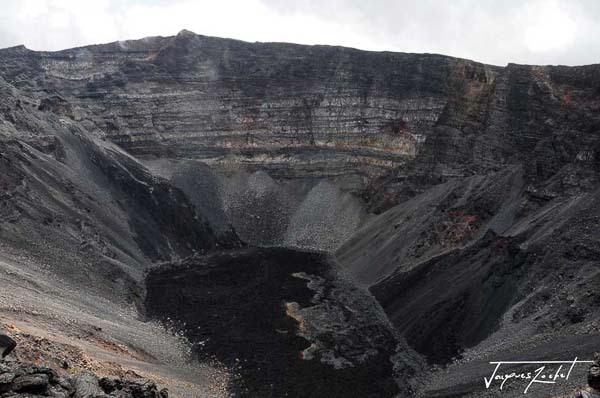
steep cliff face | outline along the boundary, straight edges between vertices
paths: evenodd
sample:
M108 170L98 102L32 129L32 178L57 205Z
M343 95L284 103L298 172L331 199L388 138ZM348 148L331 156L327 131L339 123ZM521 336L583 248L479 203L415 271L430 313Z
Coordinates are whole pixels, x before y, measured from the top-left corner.
M83 123L72 119L64 113L71 109L69 102L58 96L41 96L20 90L0 78L0 281L0 330L10 329L36 341L33 345L20 344L15 355L23 360L46 364L49 357L42 353L48 349L50 339L57 348L58 366L73 367L66 360L73 360L86 370L135 374L141 372L162 380L177 392L174 396L190 397L198 390L206 391L211 387L210 376L220 371L209 367L208 373L196 372L191 382L186 376L189 366L185 344L159 326L144 322L137 310L142 304L144 272L156 261L176 259L196 253L210 252L218 248L239 247L241 243L231 229L214 231L184 193L164 179L152 174L144 165L115 145L101 139ZM4 382L7 391L21 387L11 385L10 372ZM38 393L46 390L43 384Z
M276 177L304 176L371 175L402 165L414 158L433 127L453 106L470 113L486 107L486 100L501 69L443 56L364 52L345 48L321 46L311 47L286 44L255 44L201 36L183 30L178 36L87 47L53 53L34 52L21 48L5 50L2 56L13 60L3 65L3 74L20 85L58 92L73 100L75 107L92 111L94 123L113 141L135 156L204 159L213 163L233 162L268 170ZM462 90L475 97L467 103L451 103L450 98L459 95Z
M502 68L439 55L365 52L346 48L269 43L249 43L197 35L184 30L176 36L98 45L50 53L30 51L22 47L2 50L0 72L7 80L24 89L58 93L70 101L75 119L79 117L133 155L142 158L200 159L213 164L240 164L252 171L265 169L272 177L331 176L359 176L375 206L393 203L437 182L453 177L485 172L523 161L541 145L548 145L564 136L570 147L586 145L600 125L599 108L600 66L566 67L512 65ZM547 174L561 162L568 148L552 148L541 161ZM385 173L385 188L379 188L376 177ZM579 148L579 157L588 156Z
M185 31L178 35L84 47L56 52L34 52L22 47L0 50L0 74L6 82L0 115L3 121L2 162L2 240L13 246L52 235L67 252L73 236L85 236L85 245L110 258L103 266L126 271L113 282L134 286L145 261L166 260L240 244L239 239L260 246L296 246L332 252L358 283L370 289L398 330L432 363L449 363L461 356L467 361L450 368L471 388L481 375L468 366L471 360L478 364L523 352L532 357L586 354L567 347L590 347L600 333L597 289L598 217L600 158L600 65L574 67L513 65L497 67L439 55L367 52L337 47L245 42L201 36ZM430 388L439 396L456 393L456 379ZM81 215L91 211L93 223ZM78 274L82 280L91 264ZM205 300L205 290L194 293ZM64 175L74 186L64 184Z
M142 164L113 144L98 139L83 125L59 113L46 110L47 103L24 93L0 79L1 100L0 162L3 206L0 234L1 240L17 249L46 256L51 259L74 256L89 257L78 267L64 259L55 271L69 277L89 278L98 274L90 264L102 264L101 268L113 268L127 277L139 280L148 261L165 260L213 249L221 245L225 247L238 245L235 234L231 231L213 232L206 221L200 216L184 194L166 181L151 174ZM87 269L84 265L89 263L91 268Z
M365 52L346 48L270 43L252 43L202 36L184 30L175 37L159 37L78 48L56 52L34 52L22 47L1 50L0 74L16 86L31 92L47 93L43 109L53 109L79 120L99 135L106 137L139 159L197 160L229 169L240 168L247 172L264 171L277 180L325 178L338 180L340 189L360 195L371 211L380 212L433 186L454 178L497 171L509 165L531 162L527 172L535 181L539 173L547 177L571 159L595 159L595 133L600 127L599 106L600 66L568 67L509 65L504 68L439 55ZM54 98L65 98L65 105ZM282 213L279 218L293 217Z

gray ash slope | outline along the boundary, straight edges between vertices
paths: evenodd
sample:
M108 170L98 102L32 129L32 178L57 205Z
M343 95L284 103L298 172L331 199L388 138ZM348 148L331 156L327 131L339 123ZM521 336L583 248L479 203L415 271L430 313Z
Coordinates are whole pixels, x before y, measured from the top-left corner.
M244 268L258 267L255 293L262 287L265 303L239 295L237 304L249 318L239 315L227 329L258 330L223 352L212 346L197 353L201 362L220 362L235 369L233 358L258 349L271 362L290 365L285 374L276 367L248 373L240 369L242 381L232 381L228 388L238 395L245 395L249 385L260 395L271 389L302 392L307 396L319 395L321 390L338 396L362 385L366 396L393 396L402 391L407 394L416 390L416 371L424 364L397 334L372 296L335 276L330 263L316 254L287 251L239 253L233 249L245 246L231 227L214 230L201 212L208 208L194 207L202 198L187 195L166 180L154 174L136 159L113 144L104 140L101 131L92 131L65 111L71 104L60 97L26 93L2 80L2 185L3 190L2 251L8 253L20 253L34 259L32 267L14 272L11 264L0 263L6 283L18 285L20 271L34 280L47 281L58 289L60 295L44 292L45 302L59 312L62 299L78 302L78 309L98 317L104 316L103 311L117 310L115 317L140 317L130 307L147 308L141 313L165 321L169 318L188 321L177 309L196 308L194 294L206 293L199 280L192 279L193 273L185 273L184 278L198 283L180 303L169 306L165 289L179 295L181 284L172 272L167 273L167 280L157 289L149 282L148 297L144 303L144 274L152 264L199 256L211 252L225 253L240 269L225 264L223 276L232 284L238 274L237 286L246 293L250 280ZM22 389L19 384L3 383L7 393L33 392L44 393L60 385L45 369L32 376L37 384ZM297 344L271 344L282 331L253 321L254 314L264 306L266 319L282 324L291 341L298 340ZM16 302L5 309L5 300L0 301L2 313L12 311L18 315L6 315L9 322L19 316L14 306L21 300L26 303L27 288L19 292L18 287L9 291ZM229 336L221 330L210 330L201 312L190 319L189 323L199 322L212 339ZM221 314L218 324L232 312L227 300L218 300L210 315ZM310 291L306 286L312 284L326 283L326 292L311 305ZM155 363L148 340L128 340ZM89 338L95 340L100 333L110 339L117 337L92 323ZM296 308L297 312L285 313L285 300L300 301L308 308ZM154 305L143 306L158 293L164 312L153 312ZM292 293L269 296L270 288L287 285ZM277 385L280 379L298 369L302 371L285 385ZM195 344L201 342L195 334L183 328L186 337ZM310 329L304 332L296 325L310 323ZM277 262L294 259L287 269ZM256 363L255 356L248 355L248 365ZM302 351L310 347L306 360L301 358ZM293 272L308 272L304 277L292 276ZM311 382L316 374L321 376L319 384ZM189 192L189 183L180 183ZM65 310L61 317L73 316ZM36 290L46 289L38 282ZM57 330L66 327L56 323ZM6 379L11 373L1 374Z
M44 111L43 100L23 93L3 80L0 82L2 108L0 138L2 178L2 227L0 231L3 244L48 259L48 263L61 264L51 270L58 276L73 280L89 289L105 289L104 293L111 296L115 289L125 296L135 294L135 283L141 281L149 262L186 256L220 247L238 247L240 242L231 230L217 236L184 194L164 180L152 175L143 165L114 145L101 139L93 132L73 120L56 113ZM124 299L135 301L133 296Z
M597 208L600 165L600 65L574 67L513 65L497 67L445 56L424 54L374 53L336 47L244 42L201 36L185 31L176 36L98 45L51 53L30 51L22 47L0 50L0 75L53 118L71 121L106 146L115 144L131 156L182 190L211 229L225 234L232 224L244 241L265 246L288 245L336 251L336 257L361 286L369 288L406 340L432 363L446 364L459 357L463 359L448 366L448 378L441 372L426 390L434 396L480 394L486 361L504 359L561 359L594 350L599 338L598 258L600 253ZM16 102L2 108L6 119L19 112ZM183 242L182 255L191 253ZM554 392L539 391L541 397Z
M231 230L215 233L182 192L164 180L153 175L140 163L114 144L104 141L82 124L48 108L56 100L21 91L0 78L0 277L2 284L0 295L0 318L4 324L20 326L39 339L49 336L74 350L58 354L64 359L81 348L75 360L93 371L104 365L107 373L120 372L120 366L162 379L177 397L188 397L200 390L212 397L209 384L211 375L220 371L187 364L187 346L158 326L142 321L137 309L142 305L144 273L154 261L174 259L219 248L238 247L243 244ZM45 369L38 375L24 375L25 380L35 379L31 391L19 384L11 385L11 372L2 369L2 389L6 394L41 393L56 386L43 386L35 380L49 381ZM37 348L21 345L17 349L26 359L46 361ZM190 368L198 382L189 381ZM58 395L75 391L68 386ZM122 396L133 396L129 390Z

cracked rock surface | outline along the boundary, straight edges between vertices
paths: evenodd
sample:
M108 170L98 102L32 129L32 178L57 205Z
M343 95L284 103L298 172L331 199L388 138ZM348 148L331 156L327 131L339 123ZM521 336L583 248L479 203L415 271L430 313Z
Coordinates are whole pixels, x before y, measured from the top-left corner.
M89 372L76 375L60 376L52 369L22 362L6 360L0 363L0 397L4 398L21 397L44 397L65 398L69 397L80 398L107 398L111 397L128 398L165 398L169 397L167 389L159 390L155 383L144 379L132 380L101 378Z

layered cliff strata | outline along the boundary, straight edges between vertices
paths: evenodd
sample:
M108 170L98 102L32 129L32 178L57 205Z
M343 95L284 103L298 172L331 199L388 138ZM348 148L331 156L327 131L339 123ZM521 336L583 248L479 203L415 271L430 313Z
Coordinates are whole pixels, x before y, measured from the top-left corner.
M446 379L440 372L427 389L434 396L463 394L480 395L483 364L499 358L585 356L598 339L597 211L600 157L600 65L574 67L513 65L498 67L438 55L375 53L335 47L243 42L201 36L184 31L176 36L106 44L49 53L17 48L0 50L0 74L5 80L0 117L3 122L2 241L13 250L27 248L40 257L49 253L60 266L42 275L61 275L82 284L101 297L125 291L118 303L140 302L138 281L149 262L177 258L240 245L240 240L263 246L286 245L333 251L348 273L374 294L397 329L433 364L450 364ZM316 308L291 306L284 321L301 320ZM112 281L97 292L85 277L101 280L108 273ZM301 334L294 334L307 357L314 353ZM309 284L318 289L322 274L314 271ZM237 269L238 262L224 261L223 269ZM278 263L271 252L264 252L266 263ZM73 243L82 240L81 253L72 251ZM292 287L307 280L291 276ZM205 289L191 295L205 301ZM13 281L15 266L4 266ZM298 288L303 297L309 294L304 284ZM270 314L282 315L280 305ZM243 264L255 261L241 255Z
M552 174L572 158L597 159L594 134L600 127L598 91L600 70L597 66L569 67L510 65L503 68L439 55L365 52L346 48L275 43L251 43L208 37L184 31L173 37L157 37L78 48L56 52L34 52L20 46L0 51L0 73L12 84L40 98L39 108L81 121L92 134L110 140L139 159L152 163L169 158L172 170L196 160L234 174L261 171L278 181L300 181L297 190L313 179L327 179L343 192L351 192L365 202L368 211L381 212L435 185L453 179L499 171L505 167L530 162L525 174L533 180ZM280 234L261 237L256 241L267 244L303 240L302 236L289 238L285 226L279 226ZM354 231L354 225L336 236L333 244L317 248L333 250ZM294 211L274 212L288 224ZM222 223L212 222L212 228L219 228ZM221 203L219 212L225 211L226 203Z
M153 175L139 162L112 143L100 140L81 123L57 113L63 108L51 112L37 96L21 91L0 78L0 281L0 329L11 324L28 337L36 336L36 343L26 361L44 361L42 336L55 342L65 342L79 350L74 356L86 359L85 370L100 362L109 370L122 364L125 369L161 379L175 391L174 395L187 397L199 390L209 396L220 396L210 391L209 375L221 373L215 368L206 372L188 361L186 344L159 325L144 322L138 310L142 300L144 272L154 261L172 259L221 248L238 247L242 243L229 228L215 233L182 192L164 180ZM20 387L8 385L8 390L19 392ZM57 355L66 360L66 352Z
M70 99L77 109L85 109L94 115L93 122L113 141L135 156L203 159L211 163L236 162L254 169L265 169L280 177L306 176L371 175L402 165L415 157L430 131L450 106L449 96L457 90L465 90L476 99L489 93L500 69L444 56L362 52L350 49L323 46L311 47L283 44L253 44L201 36L185 31L174 37L149 39L88 47L53 53L34 52L21 48L4 50L3 57L13 61L3 63L3 73L18 85L60 93ZM477 109L485 100L467 106Z
M64 114L80 119L98 134L107 137L138 158L196 159L212 164L238 165L249 171L264 170L274 178L359 176L364 186L356 189L364 192L376 208L389 201L395 203L431 185L450 178L492 171L525 160L540 144L561 136L579 146L586 144L590 134L599 128L598 109L599 70L598 66L566 67L512 65L502 68L439 55L366 52L338 47L246 42L201 36L184 30L175 37L159 37L78 48L56 52L34 52L21 47L2 50L0 72L11 83L26 90L58 95L70 102L72 109L63 109ZM543 162L560 162L561 153L554 153ZM587 156L582 147L578 156Z

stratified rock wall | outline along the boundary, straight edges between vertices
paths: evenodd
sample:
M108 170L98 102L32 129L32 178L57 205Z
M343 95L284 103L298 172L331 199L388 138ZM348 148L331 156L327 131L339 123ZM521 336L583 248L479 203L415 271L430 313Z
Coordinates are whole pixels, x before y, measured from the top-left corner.
M212 163L234 162L269 171L274 177L359 175L372 175L402 165L414 158L434 126L455 108L472 112L486 109L486 100L481 98L492 91L499 68L443 56L368 52L336 47L249 43L202 36L184 31L174 37L115 43L50 53L34 52L19 48L5 50L0 56L4 61L0 71L19 85L57 92L73 101L76 108L90 110L94 115L93 122L112 140L136 156L204 159ZM477 97L466 104L449 97L463 94Z
M339 47L245 42L201 36L185 31L177 35L85 47L56 52L34 52L22 47L0 50L0 133L2 201L0 238L14 246L50 236L72 248L72 236L82 239L81 251L94 250L117 284L135 285L147 260L168 259L240 244L231 228L232 224L243 240L256 245L288 245L336 251L337 258L361 285L367 286L411 345L435 364L507 350L521 354L526 347L533 358L550 349L595 343L598 335L598 205L600 191L600 65L572 67L517 65L498 67L440 55L367 52ZM58 268L82 279L93 266ZM264 264L256 265L256 284L263 281ZM571 344L554 344L560 332ZM168 178L162 181L137 161ZM212 269L201 280L220 274ZM208 287L201 299L212 299ZM239 266L234 260L221 270ZM90 186L81 175L94 177ZM243 258L244 266L257 259ZM227 272L223 284L233 281Z
M75 121L60 113L62 108L49 111L38 98L25 93L0 78L0 243L29 256L42 259L54 277L66 278L76 286L99 292L115 301L122 296L129 302L139 300L140 289L136 284L142 279L144 271L152 261L165 260L226 247L238 247L240 243L233 231L229 228L215 232L184 193L163 179L155 176L137 160L112 143L96 138L94 130L87 130L85 121ZM66 106L69 102L57 101Z
M137 157L184 158L267 171L273 178L363 176L368 198L376 209L387 201L394 203L427 187L450 178L491 171L526 160L542 145L568 136L566 148L551 147L539 160L538 168L548 174L575 151L577 156L596 156L591 137L600 127L599 106L600 66L564 67L515 65L499 67L439 55L372 52L329 46L307 46L279 43L251 43L203 36L184 31L173 37L159 37L78 48L56 52L33 52L21 46L0 51L0 74L19 88L49 93L45 108L62 110L64 98L73 106L63 110L66 115L83 121ZM384 188L377 184L376 176L383 176Z

